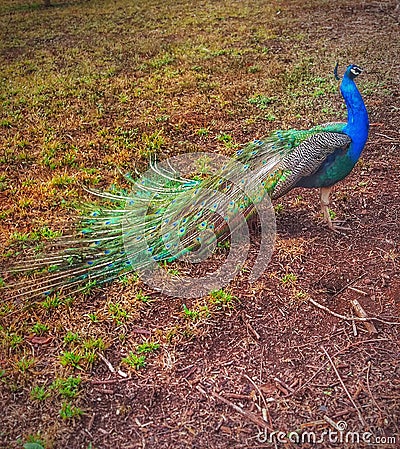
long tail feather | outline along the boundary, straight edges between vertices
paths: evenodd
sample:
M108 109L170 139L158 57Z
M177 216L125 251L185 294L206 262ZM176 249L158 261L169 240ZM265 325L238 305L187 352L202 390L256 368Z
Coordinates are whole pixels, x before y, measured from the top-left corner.
M285 143L276 138L250 144L230 161L222 160L222 168L212 168L208 175L190 179L179 174L185 167L176 168L170 160L163 164L151 163L149 172L134 181L128 174L127 179L133 183L131 193L90 192L98 197L115 203L116 208L96 208L81 220L78 233L63 236L52 242L53 250L39 256L28 255L12 268L11 272L23 274L29 278L6 286L2 291L2 300L28 297L33 300L60 291L73 293L84 290L87 285L102 284L116 278L126 271L150 269L157 263L176 260L186 255L207 252L207 248L214 248L216 239L225 239L232 230L228 225L234 226L237 215L251 216L251 204L262 201L283 174L277 168L283 156Z

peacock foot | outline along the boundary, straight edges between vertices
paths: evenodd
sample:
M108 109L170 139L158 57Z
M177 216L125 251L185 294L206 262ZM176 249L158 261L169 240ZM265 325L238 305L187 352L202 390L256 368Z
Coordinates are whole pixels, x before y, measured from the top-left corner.
M351 229L351 227L347 226L345 226L342 224L346 222L345 221L337 220L328 220L327 224L329 229L335 232L350 231Z

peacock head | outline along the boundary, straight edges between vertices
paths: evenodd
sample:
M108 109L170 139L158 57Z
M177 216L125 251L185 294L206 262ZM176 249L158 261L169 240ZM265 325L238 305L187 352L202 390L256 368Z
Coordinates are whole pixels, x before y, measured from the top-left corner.
M363 69L362 69L358 66L353 64L348 66L345 72L345 76L353 80L354 79L360 74L362 73ZM338 75L338 64L336 64L334 71L335 78L338 80L340 79Z
M350 65L346 70L346 75L349 76L350 79L355 79L358 75L362 73L363 70L358 66L356 65Z

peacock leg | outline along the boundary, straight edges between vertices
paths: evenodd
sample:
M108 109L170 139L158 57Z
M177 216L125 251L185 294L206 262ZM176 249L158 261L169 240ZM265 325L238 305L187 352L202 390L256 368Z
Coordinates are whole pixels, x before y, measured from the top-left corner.
M330 216L328 207L330 203L330 195L332 188L333 187L321 187L320 190L320 194L321 212L322 210L324 220L327 222L329 229L334 230L334 224L333 224Z
M323 215L324 220L327 222L329 229L335 231L339 232L345 230L350 230L350 228L348 227L338 225L335 223L340 223L340 221L332 221L329 211L328 207L330 203L330 196L333 186L329 187L324 187L320 188L320 196L321 208Z

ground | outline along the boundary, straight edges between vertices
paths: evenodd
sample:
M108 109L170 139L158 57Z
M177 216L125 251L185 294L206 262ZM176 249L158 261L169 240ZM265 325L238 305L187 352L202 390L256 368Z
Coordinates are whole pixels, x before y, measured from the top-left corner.
M103 0L54 2L47 8L41 2L4 0L0 8L1 38L0 207L2 282L6 288L9 267L37 245L47 245L58 232L74 226L82 202L96 201L83 187L106 190L125 183L120 171L145 170L150 155L156 153L159 159L196 150L231 155L240 145L280 128L302 128L346 117L332 69L338 61L340 74L349 62L366 68L357 81L370 114L371 132L363 156L349 177L335 187L331 209L351 230L334 234L322 224L317 191L296 190L275 203L277 236L273 257L260 278L251 284L244 269L220 293L197 299L172 298L154 291L133 275L79 296L59 297L32 303L29 299L10 301L7 288L1 289L0 318L0 441L3 448L224 448L295 447L296 438L305 440L300 447L365 447L397 448L400 443L399 341L400 293L398 199L400 195L399 69L400 15L396 1L353 2L348 0L201 2ZM259 231L253 226L248 268L257 256ZM353 321L355 298L373 321ZM223 260L230 248L219 248L215 261ZM345 429L338 444L337 428ZM212 271L212 262L198 270Z

